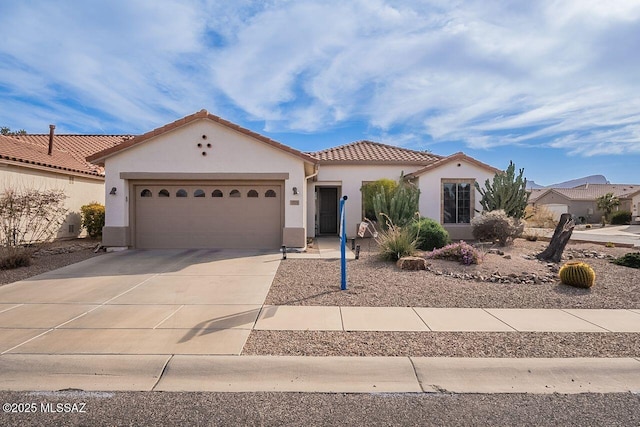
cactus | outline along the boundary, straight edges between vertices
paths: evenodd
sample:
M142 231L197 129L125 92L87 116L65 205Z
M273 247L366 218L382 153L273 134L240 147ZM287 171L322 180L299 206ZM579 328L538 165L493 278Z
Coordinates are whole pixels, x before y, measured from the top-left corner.
M559 271L559 276L562 283L568 285L583 288L590 288L595 283L595 273L591 266L583 262L568 262L562 266Z
M482 197L480 203L485 211L504 210L508 216L518 219L524 218L525 212L529 197L531 193L526 191L526 186L527 180L523 177L524 169L520 169L517 178L515 174L515 164L510 160L510 164L505 172L496 174L493 179L493 184L487 179L485 182L485 189L482 189L476 181L475 186Z

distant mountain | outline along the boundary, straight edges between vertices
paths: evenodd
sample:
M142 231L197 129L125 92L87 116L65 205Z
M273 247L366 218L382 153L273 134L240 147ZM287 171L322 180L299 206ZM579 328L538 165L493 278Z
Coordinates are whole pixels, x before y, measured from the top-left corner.
M606 177L602 175L592 175L589 176L554 184L547 186L542 186L537 184L533 181L527 181L527 188L530 189L553 188L573 188L585 184L610 184Z

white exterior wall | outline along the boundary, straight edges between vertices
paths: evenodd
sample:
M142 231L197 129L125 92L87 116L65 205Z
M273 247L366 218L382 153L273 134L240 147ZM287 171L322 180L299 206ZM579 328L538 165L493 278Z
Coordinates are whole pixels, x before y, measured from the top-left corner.
M443 179L449 179L453 181L460 179L474 179L483 189L486 179L492 180L495 175L495 172L478 166L472 163L462 160L454 160L439 167L421 174L418 183L421 192L419 205L421 215L427 217L431 218L439 222L442 222L442 187L441 183ZM470 227L468 224L446 224L445 227L449 232L453 240L471 238ZM482 211L482 207L480 203L481 195L474 187L474 207L475 211ZM473 217L480 214L477 212L472 212Z
M100 178L95 179L51 171L0 163L0 190L13 187L17 187L41 189L58 189L63 191L68 197L65 202L68 213L65 221L61 226L56 238L67 238L85 236L86 232L81 229L81 218L80 207L95 201L104 205L104 181ZM75 231L70 234L69 229L70 224L74 225ZM69 177L73 177L72 182Z
M127 181L120 178L120 172L188 173L289 173L289 179L285 181L284 195L285 227L306 227L304 211L305 183L304 161L298 157L207 119L202 119L167 132L107 158L105 162L106 177L105 194L107 204L106 215L106 227L129 227L129 187ZM118 190L116 195L108 195L113 186ZM292 187L297 187L299 191L298 195L293 195ZM299 205L291 205L290 200L299 200ZM206 135L208 139L203 139L201 135ZM205 147L209 142L212 148ZM199 142L203 147L196 147ZM208 153L203 157L202 152Z
M408 174L420 168L412 165L396 165L392 166L376 165L320 165L316 182L309 181L308 190L308 201L307 236L312 237L315 232L315 216L316 212L315 191L315 186L336 186L341 188L338 196L348 196L346 208L347 238L356 237L358 224L362 221L362 198L360 189L363 182L369 182L384 178L398 180L402 173Z

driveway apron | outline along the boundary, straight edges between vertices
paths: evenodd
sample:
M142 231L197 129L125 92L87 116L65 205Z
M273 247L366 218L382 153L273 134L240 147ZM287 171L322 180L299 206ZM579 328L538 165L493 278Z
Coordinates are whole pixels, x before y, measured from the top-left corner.
M0 287L0 354L88 355L92 354L155 355L193 354L198 355L239 355L256 321L280 262L280 254L271 251L227 250L133 250L103 255L20 282Z

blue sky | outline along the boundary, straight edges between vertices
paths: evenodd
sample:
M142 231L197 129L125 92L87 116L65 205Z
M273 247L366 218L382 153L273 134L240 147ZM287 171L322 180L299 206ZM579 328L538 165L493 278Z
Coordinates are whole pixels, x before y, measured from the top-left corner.
M364 139L447 155L461 151L503 170L512 159L528 178L545 185L592 174L603 174L613 183L640 183L640 2L636 0L491 1L477 0L326 0L322 1L168 0L32 0L0 2L0 125L45 134L51 122L59 133L142 133L204 108L213 113L306 152Z

